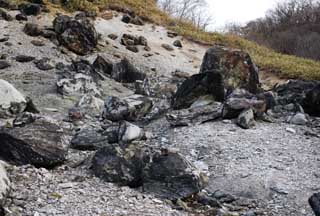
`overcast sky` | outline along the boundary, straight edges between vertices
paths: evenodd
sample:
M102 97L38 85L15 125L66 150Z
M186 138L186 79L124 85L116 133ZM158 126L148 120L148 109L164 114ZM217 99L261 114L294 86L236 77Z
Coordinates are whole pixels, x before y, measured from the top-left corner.
M214 21L210 28L214 30L223 27L226 23L231 22L241 23L245 23L256 18L263 17L266 11L274 6L278 2L284 0L207 0L208 4L209 2L210 10L214 18Z

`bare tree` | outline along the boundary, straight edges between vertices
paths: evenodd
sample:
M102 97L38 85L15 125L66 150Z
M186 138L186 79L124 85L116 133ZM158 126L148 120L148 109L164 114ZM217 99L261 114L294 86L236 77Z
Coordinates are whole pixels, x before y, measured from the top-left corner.
M286 0L286 1L278 4L272 10L268 11L264 18L255 20L249 23L244 27L239 30L243 36L258 43L265 45L279 52L313 59L320 60L320 0Z
M211 23L212 19L212 17L207 9L207 4L205 0L158 0L157 2L160 8L167 13L181 21L185 20L190 21L196 26L200 28L204 29Z

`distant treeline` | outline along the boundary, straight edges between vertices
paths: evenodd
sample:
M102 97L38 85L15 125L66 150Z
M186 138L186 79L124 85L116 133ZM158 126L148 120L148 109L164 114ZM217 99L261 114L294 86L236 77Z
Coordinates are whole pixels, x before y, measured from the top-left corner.
M267 12L266 17L249 22L245 27L241 27L235 24L231 24L226 27L229 33L240 35L248 39L269 47L279 52L286 54L294 55L311 59L320 60L320 0L289 0L278 4L274 9Z

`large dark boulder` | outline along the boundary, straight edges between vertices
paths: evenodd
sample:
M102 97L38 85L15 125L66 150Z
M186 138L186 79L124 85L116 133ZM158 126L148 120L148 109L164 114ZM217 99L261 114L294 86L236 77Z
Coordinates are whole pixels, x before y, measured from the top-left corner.
M310 115L320 117L320 84L319 84L311 90L306 93L306 96L302 103L302 105L304 109L304 111Z
M31 164L37 167L42 167L51 168L64 162L67 154L67 147L62 128L55 123L44 119L39 119L34 122L21 127L16 127L9 129L0 129L0 156L7 161L20 165Z
M92 163L92 169L95 175L99 177L108 182L116 183L120 185L134 187L138 187L142 186L142 175L141 175L143 164L141 153L137 147L132 144L127 147L129 148L122 148L116 144L111 145L111 144L96 152L93 158Z
M68 16L60 15L53 22L53 26L58 36L58 41L64 46L75 53L81 55L85 55L91 53L98 43L98 34L93 24L90 19L86 18L78 19L74 19Z
M317 194L314 194L310 197L308 201L309 201L309 203L315 214L315 216L320 216L320 193L315 193Z
M189 197L194 194L202 190L206 185L206 177L197 170L191 162L190 162L180 154L166 149L162 149L161 151L157 151L154 153L148 156L149 162L145 166L143 172L143 187L145 192L148 192L156 195L156 196L164 199L175 200L182 198Z
M138 80L143 80L146 78L146 74L140 71L130 63L128 59L124 59L114 65L111 77L117 81L119 82L128 83L133 83Z
M252 61L248 53L238 50L221 47L216 46L207 50L202 63L200 73L215 72L219 71L223 77L224 84L226 89L231 90L238 88L243 88L254 94L259 92L259 87L260 83L259 80L258 69Z
M224 100L225 94L223 79L222 74L218 72L210 72L208 73L203 73L194 75L189 78L182 83L179 87L176 93L173 98L172 104L174 109L182 109L189 108L198 98L202 96L209 95L213 96L215 100L220 102Z
M180 154L167 149L157 150L153 150L152 148L138 144L131 144L123 146L116 144L112 144L101 149L94 155L92 162L92 168L95 175L108 182L111 182L126 186L135 187L143 186L143 190L159 197L171 200L175 200L188 197L198 192L204 188L206 184L206 177L202 174L188 161Z

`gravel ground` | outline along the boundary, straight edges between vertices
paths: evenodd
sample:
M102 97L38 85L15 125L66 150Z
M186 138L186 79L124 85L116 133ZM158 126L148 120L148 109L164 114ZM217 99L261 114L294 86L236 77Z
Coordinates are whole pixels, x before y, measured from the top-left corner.
M262 210L268 215L273 215L312 216L313 214L308 204L308 198L314 193L320 190L319 166L320 156L319 152L320 146L320 139L316 137L312 137L304 135L305 131L310 131L309 127L291 125L283 123L267 123L259 122L255 128L247 130L242 129L230 122L217 121L190 127L183 127L172 129L168 128L164 129L166 136L159 135L158 144L177 148L192 161L196 163L201 169L210 175L210 182L207 190L214 192L218 190L225 193L258 201ZM159 121L151 127L156 135L160 125L166 125L165 121ZM289 132L288 128L295 129L295 133Z

